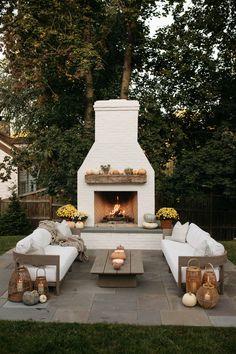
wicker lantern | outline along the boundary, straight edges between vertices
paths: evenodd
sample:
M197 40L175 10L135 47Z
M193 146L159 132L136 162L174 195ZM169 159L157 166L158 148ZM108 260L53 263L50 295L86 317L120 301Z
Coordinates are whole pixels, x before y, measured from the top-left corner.
M197 300L198 302L203 308L208 309L215 307L219 300L219 295L217 289L212 284L208 283L205 283L198 289L197 294Z
M23 293L26 291L31 291L32 289L32 283L30 275L28 269L22 265L20 265L14 270L10 278L8 288L8 300L12 301L13 302L20 302L22 301Z
M216 274L215 274L213 265L210 263L209 263L205 266L205 270L202 279L202 284L206 283L210 283L216 287L217 287L217 281Z
M34 288L39 294L40 295L44 295L48 296L48 285L46 277L46 272L44 268L38 268L36 274L36 278L34 284ZM43 271L43 275L39 275L39 271L41 270Z
M197 291L201 285L201 271L199 263L198 264L197 266L191 265L190 265L193 261L197 261L198 260L193 258L188 261L188 265L186 269L186 291L189 292L196 294L197 292Z

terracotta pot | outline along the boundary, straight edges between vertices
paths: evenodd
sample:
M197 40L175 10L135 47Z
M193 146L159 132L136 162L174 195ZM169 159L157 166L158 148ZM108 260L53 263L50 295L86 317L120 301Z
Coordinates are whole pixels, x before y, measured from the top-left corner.
M172 220L160 220L162 230L163 229L171 229L173 228L173 224Z
M67 226L68 224L69 228L73 229L71 228L75 228L75 222L70 220L67 220Z

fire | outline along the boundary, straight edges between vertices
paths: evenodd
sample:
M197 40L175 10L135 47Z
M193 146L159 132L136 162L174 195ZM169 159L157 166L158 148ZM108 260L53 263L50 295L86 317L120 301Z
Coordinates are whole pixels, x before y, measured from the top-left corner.
M114 206L112 210L110 211L109 216L125 216L126 213L124 209L123 211L121 208L121 206L119 202L119 198L117 195L117 202Z

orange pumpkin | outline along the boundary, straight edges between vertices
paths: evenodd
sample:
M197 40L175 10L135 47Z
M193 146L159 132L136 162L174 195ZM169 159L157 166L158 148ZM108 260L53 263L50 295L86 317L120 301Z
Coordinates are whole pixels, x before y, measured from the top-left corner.
M73 221L67 221L67 226L68 224L69 228L75 228L75 222Z
M140 169L138 169L137 172L138 175L145 175L146 174L146 170L142 168Z
M124 263L124 260L120 259L113 259L112 262L113 267L115 270L119 270Z
M123 251L122 253L122 250L118 250L114 251L111 255L111 258L114 259L120 259L125 260L126 258L125 252Z
M120 173L120 171L116 169L115 169L111 171L111 174L114 175L119 175Z

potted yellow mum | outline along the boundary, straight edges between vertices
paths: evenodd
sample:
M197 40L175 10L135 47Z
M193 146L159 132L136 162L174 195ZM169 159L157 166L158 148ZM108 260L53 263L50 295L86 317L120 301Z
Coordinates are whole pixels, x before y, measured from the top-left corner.
M85 212L81 211L78 211L76 207L75 207L71 204L67 204L58 208L56 213L58 217L67 220L70 227L74 227L77 222L83 222L83 223L87 220L88 216ZM74 223L74 226L72 226L72 223Z
M179 215L177 211L173 208L167 207L163 207L159 209L156 214L157 219L159 219L161 223L161 227L164 229L171 229L173 226L173 221L175 221L179 220Z

